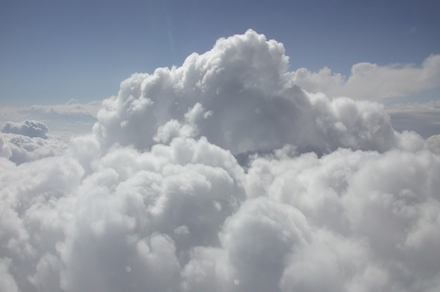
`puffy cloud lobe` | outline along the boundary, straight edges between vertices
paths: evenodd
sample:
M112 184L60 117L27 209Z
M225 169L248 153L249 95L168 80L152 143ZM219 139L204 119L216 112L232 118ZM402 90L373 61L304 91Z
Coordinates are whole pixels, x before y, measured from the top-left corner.
M159 68L152 74L135 74L123 82L118 95L104 101L103 108L97 115L98 121L94 127L94 132L99 138L102 144L109 147L115 143L126 145L132 144L139 149L148 149L157 142L164 141L181 130L178 125L185 122L185 114L199 103L211 115L194 121L198 136L205 136L211 142L236 154L249 151L280 148L287 144L292 144L298 147L302 153L312 150L322 153L327 153L341 147L348 147L355 149L386 151L398 144L395 134L390 125L388 116L379 105L365 102L356 102L346 98L330 100L323 94L310 94L291 84L287 70L288 62L283 45L249 30L243 35L236 35L227 39L220 39L212 50L201 55L193 54L187 58L182 66L177 68ZM159 128L158 136L154 136Z
M245 35L219 40L213 50L205 54L190 56L181 68L155 70L155 74L137 74L122 83L119 95L104 101L93 135L72 138L68 149L50 157L27 159L28 163L15 164L8 159L12 153L9 133L0 138L0 255L0 287L6 291L236 291L436 291L440 282L440 261L437 250L440 243L440 157L426 148L425 141L413 132L398 133L393 130L383 107L375 103L354 101L348 98L329 99L323 94L310 94L296 87L286 86L287 59L280 44L249 31ZM241 152L247 162L240 165L234 155Z

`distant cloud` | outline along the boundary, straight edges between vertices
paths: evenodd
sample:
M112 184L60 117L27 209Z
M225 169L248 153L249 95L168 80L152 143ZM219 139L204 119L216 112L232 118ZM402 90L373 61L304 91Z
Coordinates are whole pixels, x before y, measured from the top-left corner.
M8 122L3 125L1 129L2 133L7 133L18 134L30 137L34 137L47 138L46 134L48 131L48 127L43 123L38 121L26 120L20 123Z
M366 62L353 65L350 76L348 78L338 73L333 73L330 69L326 67L317 72L312 72L305 68L301 68L288 74L291 78L291 82L301 87L310 92L323 92L331 97L344 96L348 96L358 99L369 99L378 100L393 97L400 97L426 90L440 87L440 55L430 55L423 63L421 67L410 64L395 64L383 66Z
M122 82L119 94L104 101L91 134L71 138L66 149L50 134L47 139L8 133L0 134L0 280L1 291L89 291L102 292L133 291L218 292L359 291L437 291L440 281L440 194L440 156L429 150L426 141L414 132L399 133L392 128L385 107L377 103L343 98L330 99L324 94L311 94L292 84L286 70L288 64L282 45L250 30L245 34L219 40L211 51L201 55L192 54L180 68L158 69L152 74L135 74ZM23 164L12 159L23 152ZM244 157L239 164L236 157Z

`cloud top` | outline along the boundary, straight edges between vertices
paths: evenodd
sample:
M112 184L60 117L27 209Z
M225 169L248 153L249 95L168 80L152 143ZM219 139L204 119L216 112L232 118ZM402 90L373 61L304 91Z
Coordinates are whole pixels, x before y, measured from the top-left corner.
M159 131L162 136L166 128L171 132L171 127L185 122L185 114L199 104L210 114L204 118L194 120L191 125L197 129L197 137L204 136L213 143L231 151L235 154L263 149L268 150L282 147L286 144L296 145L303 153L311 150L321 153L327 153L341 147L356 149L385 151L397 145L397 139L389 121L389 117L379 105L366 102L358 102L345 98L331 100L322 94L310 94L290 82L291 75L287 73L288 59L282 44L250 30L244 34L218 40L213 49L201 55L193 54L187 58L180 68L159 68L152 74L135 74L122 83L118 95L104 101L102 110L98 113L94 131L104 145L109 147L115 143L126 145L132 144L139 149L149 149L158 141L163 141L154 134ZM171 124L164 125L170 120L176 121Z

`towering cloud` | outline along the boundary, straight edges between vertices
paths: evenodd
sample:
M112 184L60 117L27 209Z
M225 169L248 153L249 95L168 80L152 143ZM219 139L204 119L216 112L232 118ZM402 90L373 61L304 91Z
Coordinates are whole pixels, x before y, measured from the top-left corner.
M249 30L246 34L219 40L212 50L202 55L192 54L180 68L159 68L152 74L135 74L123 82L119 94L104 101L91 135L72 138L68 148L44 158L27 159L25 164L12 163L11 141L0 137L0 288L4 291L264 291L435 291L440 283L440 260L437 250L440 240L440 157L429 150L421 137L412 132L399 133L392 128L384 108L379 104L345 98L330 99L323 94L311 94L292 84L283 45Z
M322 94L310 94L291 84L290 75L287 71L288 61L283 45L249 30L246 34L218 40L213 49L202 55L191 54L180 68L159 68L152 74L135 74L123 82L118 95L104 102L104 108L97 114L98 122L94 128L94 132L99 138L103 145L109 146L116 142L125 145L134 144L137 149L148 149L156 142L153 138L158 129L172 119L180 123L184 122L186 113L199 102L208 114L198 113L200 117L194 117L192 122L198 129L199 136L205 136L211 142L236 154L241 152L279 148L286 144L293 144L303 151L313 150L322 153L327 153L341 147L356 149L385 151L397 145L398 141L390 125L388 116L382 109L380 105L366 102L358 102L345 98L330 100Z

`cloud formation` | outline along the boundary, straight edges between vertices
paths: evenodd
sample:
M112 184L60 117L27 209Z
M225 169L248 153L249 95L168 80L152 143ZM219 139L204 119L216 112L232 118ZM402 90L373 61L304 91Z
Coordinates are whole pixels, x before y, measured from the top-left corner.
M104 101L91 135L72 138L67 150L55 155L19 164L10 162L11 148L5 133L0 139L0 274L2 291L237 291L436 291L440 282L440 260L437 250L440 243L440 156L431 152L422 138L413 132L398 133L392 128L386 110L378 104L346 98L330 99L323 94L311 94L290 84L287 71L288 59L281 44L249 30L246 34L219 40L212 50L202 55L192 54L180 68L158 69L152 74L136 74L123 82L118 95ZM237 157L246 157L238 163Z
M292 83L297 85L311 92L323 92L331 97L344 96L349 96L358 99L365 99L378 100L393 97L399 97L439 87L440 75L440 55L432 55L425 59L421 67L418 67L411 64L394 64L383 66L366 62L355 64L351 70L351 74L348 78L341 74L332 72L329 68L325 67L317 72L312 72L305 68L301 68L295 71L289 73Z

